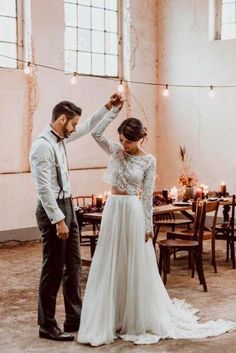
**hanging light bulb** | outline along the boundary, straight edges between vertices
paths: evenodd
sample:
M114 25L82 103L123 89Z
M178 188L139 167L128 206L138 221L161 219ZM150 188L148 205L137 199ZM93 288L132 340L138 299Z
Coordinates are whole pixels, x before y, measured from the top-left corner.
M73 75L70 80L70 81L72 85L76 85L77 83L77 76L76 78L77 73L75 71Z
M30 75L32 72L32 67L29 65L32 63L28 62L27 65L26 67L25 65L24 72L26 75Z
M212 85L211 87L210 85L209 89L209 93L208 94L210 98L214 98L215 97L215 93Z
M117 90L121 95L124 91L124 85L123 87L122 82L124 81L120 80L120 83L117 88Z
M164 97L168 97L169 96L168 83L167 85L166 83L165 88L162 93L162 94Z

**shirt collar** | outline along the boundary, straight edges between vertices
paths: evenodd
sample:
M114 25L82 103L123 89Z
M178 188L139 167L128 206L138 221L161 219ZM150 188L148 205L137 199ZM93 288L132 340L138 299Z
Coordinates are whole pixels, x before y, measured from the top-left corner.
M50 125L51 124L48 124L43 131L38 137L44 136L48 139L52 141L52 142L56 144L63 140L53 129Z
M49 131L50 135L54 140L55 141L58 143L62 141L64 138L63 138L55 131L51 125L49 125Z
M58 143L62 141L63 141L64 137L63 139L60 135L58 135L52 128L50 132L53 137L56 141Z

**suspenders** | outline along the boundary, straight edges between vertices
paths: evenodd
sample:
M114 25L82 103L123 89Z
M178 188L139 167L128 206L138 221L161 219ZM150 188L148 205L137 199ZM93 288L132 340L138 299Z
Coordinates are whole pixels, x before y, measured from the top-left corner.
M63 188L63 186L61 170L58 159L55 148L54 147L50 140L44 136L40 136L39 138L43 138L44 139L48 142L49 142L53 149L55 161L55 165L57 177L57 181L60 189L58 195L58 199L62 192L63 198L64 200L65 198L65 192ZM62 140L62 143L65 153L67 164L68 170L69 172L69 168L68 163L66 150L64 142Z

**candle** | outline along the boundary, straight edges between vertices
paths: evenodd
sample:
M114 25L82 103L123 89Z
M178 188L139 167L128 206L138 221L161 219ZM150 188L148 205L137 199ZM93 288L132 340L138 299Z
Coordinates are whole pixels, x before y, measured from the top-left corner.
M92 206L95 207L96 205L96 195L92 194Z
M104 201L106 201L111 193L110 191L105 191L104 194Z
M169 194L171 198L175 200L176 202L178 199L178 191L175 185L174 187L172 187Z
M203 193L204 188L204 184L202 184L204 183L200 184L200 188L202 191Z
M203 192L206 198L207 197L208 197L209 190L209 186L208 185L204 185Z
M100 196L96 197L96 206L97 208L101 208L103 204L103 200L102 195L98 195Z
M162 195L166 201L168 198L168 190L167 189L163 189L162 191Z
M226 195L226 185L224 181L222 181L220 187L220 191L223 197L224 196Z
M203 189L201 186L196 190L195 195L195 199L199 199L198 198L202 199L203 193Z

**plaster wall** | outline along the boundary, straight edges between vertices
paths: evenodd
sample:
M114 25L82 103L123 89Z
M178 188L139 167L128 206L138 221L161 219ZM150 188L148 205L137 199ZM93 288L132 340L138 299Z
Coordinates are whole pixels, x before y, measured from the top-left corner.
M235 134L236 130L236 107L235 103L236 95L236 88L221 88L215 89L215 98L208 98L208 88L192 88L170 87L170 97L164 98L161 94L163 89L159 89L157 97L158 117L157 136L158 134L157 153L159 164L160 188L165 187L169 188L175 185L181 166L178 156L179 145L184 145L191 160L191 170L197 174L199 183L207 184L213 190L219 190L219 185L222 180L226 182L228 190L232 193L236 191L236 169L234 164L236 144ZM209 41L209 2L205 0L159 0L157 4L157 37L158 81L169 84L203 85L236 85L236 64L235 60L236 46L236 40L214 41Z
M0 158L0 232L36 226L34 214L36 202L35 190L29 167L28 158L29 149L32 142L50 120L52 107L61 100L71 100L83 108L82 121L94 111L104 104L117 87L118 82L103 78L85 77L80 77L76 86L70 85L69 76L63 73L42 68L36 68L32 77L26 77L22 70L0 69L0 92L1 122L0 137L1 141ZM157 1L134 1L124 0L121 4L123 11L122 25L123 39L122 47L124 55L121 65L121 77L138 81L155 80L157 73L155 64L157 49L156 33ZM32 0L31 4L32 44L33 62L64 69L64 7L63 0ZM102 179L107 158L89 135L68 145L68 154L71 171L71 182L73 195L84 194L101 193L109 189L109 185L104 183ZM126 102L122 112L117 120L106 130L109 137L116 139L116 130L121 121L127 117L134 116L140 118L149 129L151 133L145 149L155 154L157 149L157 138L155 131L157 122L156 115L156 88L144 85L134 84L127 84Z

